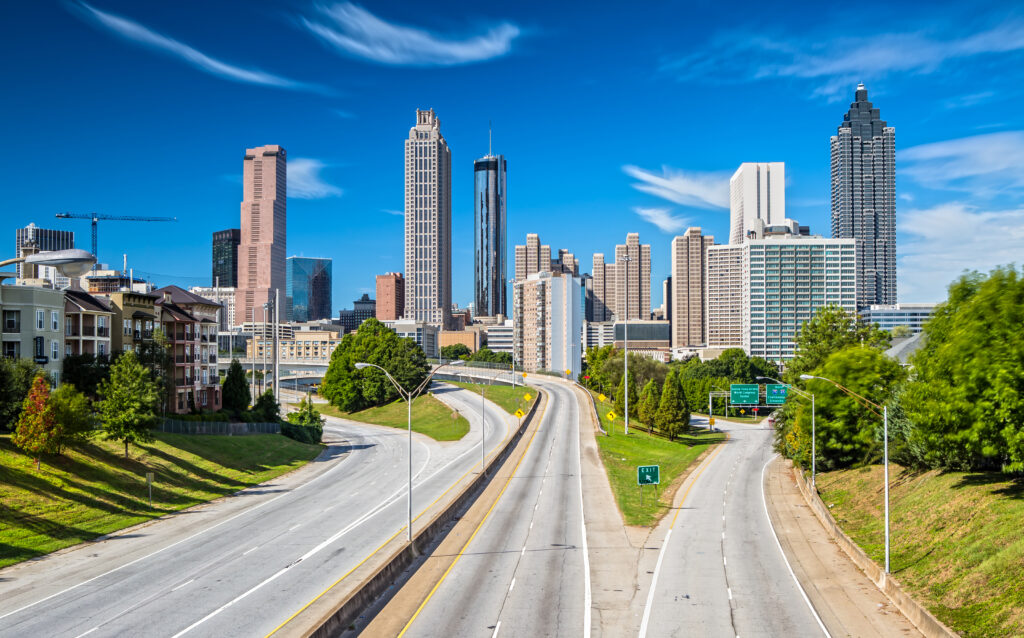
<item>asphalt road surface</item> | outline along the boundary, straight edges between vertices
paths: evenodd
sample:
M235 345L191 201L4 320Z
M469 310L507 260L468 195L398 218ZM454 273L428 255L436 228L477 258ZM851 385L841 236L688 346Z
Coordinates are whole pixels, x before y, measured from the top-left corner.
M694 472L699 472L675 519L671 512L647 544L661 547L653 576L653 590L648 590L639 636L732 636L746 638L758 636L810 637L827 635L791 573L779 547L769 521L763 495L763 467L775 455L771 448L771 431L760 426L721 425L732 437Z
M460 558L413 621L405 635L426 637L445 636L577 636L589 634L590 614L589 570L583 521L579 453L579 408L575 394L569 387L531 377L530 383L548 390L548 403L537 432L508 486Z
M243 491L239 495L146 525L124 534L0 571L0 637L207 636L264 636L406 526L407 440L406 431L328 419L327 433L334 441L319 461L275 481ZM435 394L469 419L472 431L460 441L441 444L420 435L413 435L414 515L423 510L468 471L478 471L480 460L480 395L447 386ZM492 403L487 405L487 442L488 452L504 439L516 421Z

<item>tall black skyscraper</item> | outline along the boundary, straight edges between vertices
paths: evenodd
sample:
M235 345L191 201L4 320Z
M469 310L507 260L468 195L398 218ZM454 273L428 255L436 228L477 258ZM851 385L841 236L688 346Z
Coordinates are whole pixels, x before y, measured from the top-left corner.
M896 303L895 196L895 130L880 118L880 113L868 100L866 88L861 83L857 88L854 101L835 135L831 137L831 209L833 238L859 238L858 271L858 306Z
M240 243L240 229L227 229L213 233L212 251L212 276L211 285L223 287L237 287L238 279L238 247Z
M31 222L27 227L16 229L16 238L15 257L23 257L23 248L31 247L40 252L61 250L74 248L74 231L45 229L37 227ZM16 269L19 277L22 277L22 264L18 263Z
M503 156L490 155L474 161L474 314L482 316L507 315L506 292L506 162Z

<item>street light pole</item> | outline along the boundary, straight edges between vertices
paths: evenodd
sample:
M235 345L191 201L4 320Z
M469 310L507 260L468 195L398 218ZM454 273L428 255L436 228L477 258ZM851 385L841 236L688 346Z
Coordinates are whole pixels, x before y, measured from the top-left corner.
M816 433L815 420L816 416L815 395L802 390L790 384L785 383L777 379L769 377L760 376L756 379L770 380L792 389L805 398L810 397L812 405L812 456L811 460L812 470L811 483L812 489L816 489ZM802 375L802 378L808 375Z
M854 398L877 415L877 409L882 410L883 424L883 458L884 480L884 534L885 556L885 573L890 574L890 508L889 485L888 430L888 413L887 406L883 406L871 401L836 382L827 378L802 373L801 379L808 380L815 379L825 381L830 383Z
M625 435L629 435L629 388L628 365L628 329L629 313L628 308L629 304L628 289L628 264L632 261L631 257L627 254L618 259L624 263L622 277L623 283L624 331L624 376L623 378L625 415L624 416L625 423L624 430Z

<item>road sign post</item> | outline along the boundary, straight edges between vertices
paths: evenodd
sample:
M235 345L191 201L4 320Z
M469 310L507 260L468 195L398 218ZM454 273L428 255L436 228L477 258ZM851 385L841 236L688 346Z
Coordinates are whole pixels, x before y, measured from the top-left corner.
M646 485L654 485L657 500L658 487L660 480L660 465L637 466L637 483L640 489L640 500L642 506L643 488Z
M149 495L149 502L151 508L152 506L152 484L154 476L153 472L146 472L146 478Z

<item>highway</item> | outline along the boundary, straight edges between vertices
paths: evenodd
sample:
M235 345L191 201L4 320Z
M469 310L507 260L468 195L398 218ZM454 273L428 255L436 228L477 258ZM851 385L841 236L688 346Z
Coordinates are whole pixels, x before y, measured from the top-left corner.
M502 495L456 563L407 628L406 636L576 636L589 634L590 616L589 568L583 520L579 454L579 406L571 388L533 376L529 382L548 391L548 403L539 426L523 458Z
M329 418L325 438L330 435L330 446L318 460L293 473L209 505L198 507L130 530L102 542L86 544L0 571L0 637L47 636L264 636L397 533L403 533L406 521L407 440L405 431ZM480 470L480 397L465 390L435 386L435 395L467 416L472 431L459 442L442 443L414 434L414 515L425 509L466 473ZM488 402L486 439L490 451L509 434L516 420Z
M697 635L702 636L828 636L789 569L769 522L763 491L763 468L774 455L771 446L771 430L759 427L718 423L731 436L728 442L716 449L683 485L675 503L684 498L681 507L664 519L646 544L659 549L651 578L653 589L647 585L639 636Z

